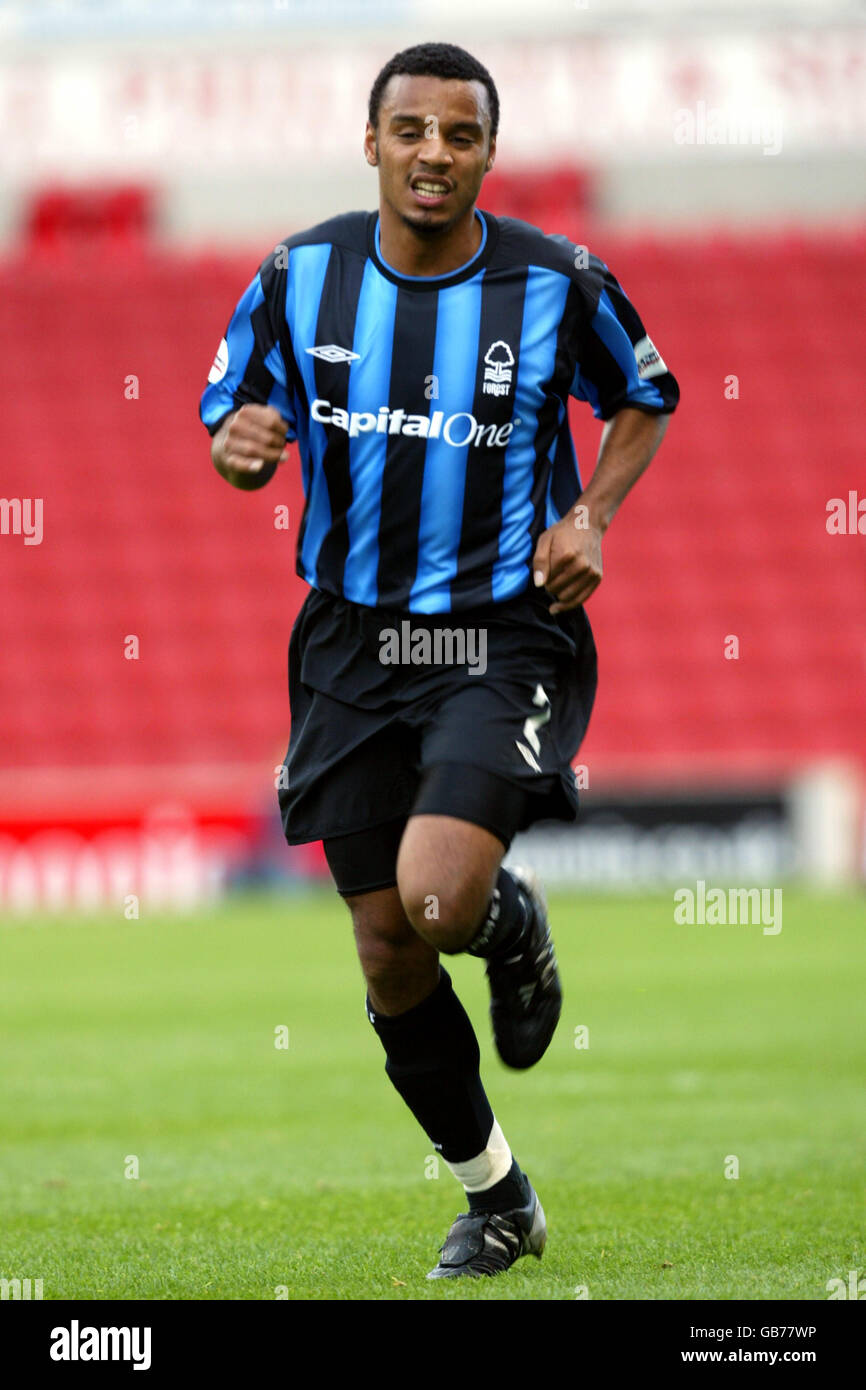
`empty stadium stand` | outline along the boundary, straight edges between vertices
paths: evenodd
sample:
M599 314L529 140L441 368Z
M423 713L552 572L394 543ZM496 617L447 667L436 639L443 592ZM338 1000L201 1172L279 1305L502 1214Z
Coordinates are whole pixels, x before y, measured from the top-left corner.
M81 796L87 779L63 780L64 769L112 769L119 789L135 800L142 768L206 766L217 780L239 765L271 768L287 739L286 650L291 623L306 589L293 570L302 498L296 457L258 494L234 492L213 472L197 402L226 318L262 255L184 258L146 249L144 206L130 194L113 212L119 231L95 251L73 247L42 217L33 219L28 247L0 267L0 330L2 345L3 497L43 499L42 543L27 546L22 535L0 535L3 766L25 779L34 770L54 771L62 795ZM866 271L866 236L841 230L834 237L788 233L673 241L599 234L589 243L615 271L682 386L682 401L661 452L612 525L605 544L606 579L589 607L600 650L600 690L582 760L603 776L764 775L837 753L866 761L866 573L863 536L827 533L827 502L853 491L866 498L862 420L866 325L853 296ZM586 406L574 406L573 423L585 477L591 470L600 428ZM553 211L544 226L583 239ZM290 530L274 527L275 506L289 506ZM138 638L138 659L125 658L128 637Z

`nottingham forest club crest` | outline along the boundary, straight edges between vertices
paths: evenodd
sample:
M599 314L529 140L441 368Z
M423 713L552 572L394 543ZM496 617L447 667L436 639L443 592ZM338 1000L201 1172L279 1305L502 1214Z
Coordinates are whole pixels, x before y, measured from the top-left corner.
M508 395L511 387L514 358L510 345L501 340L497 340L491 344L484 357L485 367L482 389L483 393L499 397Z

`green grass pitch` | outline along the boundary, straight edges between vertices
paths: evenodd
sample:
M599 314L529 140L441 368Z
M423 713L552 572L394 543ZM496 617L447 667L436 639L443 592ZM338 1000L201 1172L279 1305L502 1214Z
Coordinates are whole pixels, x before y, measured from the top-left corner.
M430 1145L386 1079L380 1044L364 1015L363 990L344 905L329 892L235 900L186 916L8 922L0 930L3 1143L0 1164L0 1277L42 1279L44 1299L595 1299L826 1300L828 1280L866 1271L863 1216L864 1036L862 1017L866 964L862 897L816 895L785 889L783 929L773 937L756 926L675 926L672 893L649 897L552 897L551 916L565 989L564 1017L546 1058L529 1073L507 1072L492 1052L483 966L469 957L452 958L449 969L481 1039L485 1082L497 1117L545 1205L550 1236L543 1260L525 1259L497 1280L425 1281L464 1195L443 1163L435 1177Z

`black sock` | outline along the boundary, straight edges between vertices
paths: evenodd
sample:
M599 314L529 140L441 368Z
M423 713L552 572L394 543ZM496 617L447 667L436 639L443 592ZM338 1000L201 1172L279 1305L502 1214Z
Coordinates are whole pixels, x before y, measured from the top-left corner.
M502 1179L484 1191L467 1193L470 1213L481 1211L502 1212L525 1206L529 1198L529 1181L514 1158L510 1172Z
M435 1147L446 1160L460 1164L484 1152L495 1119L479 1075L480 1052L472 1025L452 987L450 976L440 967L440 981L431 995L410 1010L395 1016L375 1014L367 998L367 1013L385 1048L387 1075Z
M492 899L478 933L466 949L470 955L487 958L496 955L506 954L518 947L521 938L532 917L532 904L523 890L509 872L503 868L499 872Z

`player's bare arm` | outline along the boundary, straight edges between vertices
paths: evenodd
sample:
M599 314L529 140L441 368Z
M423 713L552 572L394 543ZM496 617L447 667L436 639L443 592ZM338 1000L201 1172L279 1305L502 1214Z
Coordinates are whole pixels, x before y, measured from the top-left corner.
M270 480L279 464L288 460L288 446L286 441L287 423L274 407L247 403L228 416L212 440L211 456L217 471L233 486L243 490L254 490L264 486Z
M557 601L550 608L551 613L570 610L585 602L600 584L603 574L601 540L613 516L627 494L650 463L664 436L669 418L667 414L649 414L633 408L623 408L607 421L603 430L597 463L591 480L573 509L540 536L533 560L534 581L537 587L545 586Z

